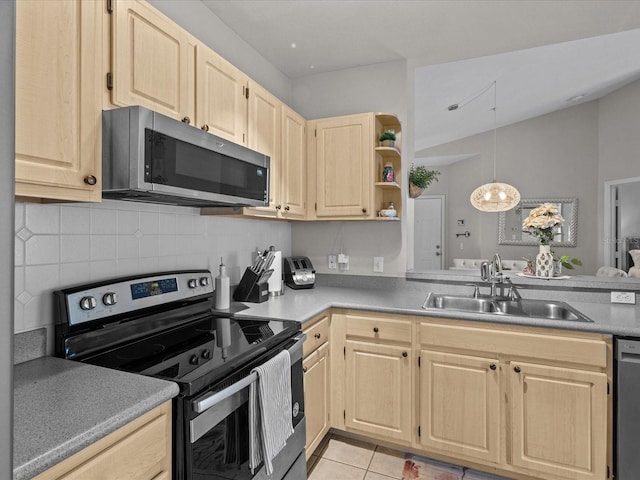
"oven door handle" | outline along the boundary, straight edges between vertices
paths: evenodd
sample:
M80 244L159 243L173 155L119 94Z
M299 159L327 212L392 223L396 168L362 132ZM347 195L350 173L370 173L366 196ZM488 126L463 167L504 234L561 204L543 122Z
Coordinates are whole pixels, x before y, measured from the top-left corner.
M257 373L252 373L246 377L245 377L228 387L218 392L213 393L193 403L193 410L197 413L201 413L205 411L237 393L245 388L255 381L258 377ZM302 356L302 346L306 335L302 334L301 335L294 337L295 342L289 349L292 364Z
M243 378L237 382L221 391L212 394L194 403L194 411L197 413L201 413L230 397L234 395L248 386L258 378L257 373L251 373L251 374Z

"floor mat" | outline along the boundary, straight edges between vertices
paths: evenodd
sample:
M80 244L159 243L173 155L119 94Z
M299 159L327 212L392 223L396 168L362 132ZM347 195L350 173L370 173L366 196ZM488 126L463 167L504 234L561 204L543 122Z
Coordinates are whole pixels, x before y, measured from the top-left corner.
M463 468L439 462L417 456L408 456L403 467L402 480L461 480L463 476Z

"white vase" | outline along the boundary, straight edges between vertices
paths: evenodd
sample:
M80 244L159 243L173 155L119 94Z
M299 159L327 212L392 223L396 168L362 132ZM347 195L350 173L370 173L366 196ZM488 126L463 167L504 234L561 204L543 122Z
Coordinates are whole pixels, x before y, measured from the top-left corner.
M536 257L536 276L545 278L549 278L554 276L554 271L553 256L550 252L550 245L539 245L539 252Z

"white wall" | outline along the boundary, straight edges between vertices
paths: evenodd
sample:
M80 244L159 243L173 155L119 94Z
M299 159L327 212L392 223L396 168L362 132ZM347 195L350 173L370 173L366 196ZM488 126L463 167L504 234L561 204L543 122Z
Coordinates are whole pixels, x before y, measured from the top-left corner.
M126 275L149 273L176 269L209 268L215 273L222 257L228 268L231 284L237 284L244 270L253 260L257 248L264 249L272 245L288 256L291 251L291 230L288 223L203 216L194 208L162 206L121 201L105 201L100 204L75 204L53 205L17 203L15 209L15 331L20 332L42 327L52 328L52 291L64 287ZM52 349L52 334L50 330L48 348Z
M583 262L578 274L595 274L599 265L597 261L597 218L594 214L597 210L598 168L598 101L580 105L498 129L497 134L497 180L512 184L519 189L522 198L578 198L578 243L576 248L566 247L553 248L558 253L580 258ZM479 212L470 205L469 196L476 187L493 180L493 131L430 148L428 154L433 156L478 153L476 157L458 162L446 167L437 167L442 173L439 181L427 190L427 194L445 194L447 199L447 265L451 265L451 258L490 258L496 251L504 258L519 260L524 256L536 256L536 246L517 246L497 245L498 214ZM472 234L469 238L456 238L455 234L467 230ZM457 219L465 220L465 227L456 226Z
M309 256L316 270L321 273L362 275L403 276L406 270L406 248L405 229L406 216L403 205L402 223L360 222L328 222L294 223L292 227L292 248L294 254ZM411 140L404 132L407 125L407 64L402 61L344 70L295 79L293 89L293 108L309 119L323 118L363 112L377 112L394 113L400 118L403 128L402 140L406 150ZM339 253L341 245L344 253L350 255L350 270L345 272L328 269L327 254ZM384 274L373 273L373 256L384 256ZM403 152L403 171L406 172L407 157ZM315 176L310 172L308 176L308 182L315 182ZM403 193L406 198L407 185L403 180Z
M640 177L640 81L637 81L616 91L600 100L599 113L599 157L598 180L598 258L601 263L604 257L604 245L611 240L604 237L603 211L604 201L604 182L628 178Z
M290 79L271 64L260 54L236 34L199 0L149 0L151 4L239 69L287 104L291 105L291 95L292 87Z

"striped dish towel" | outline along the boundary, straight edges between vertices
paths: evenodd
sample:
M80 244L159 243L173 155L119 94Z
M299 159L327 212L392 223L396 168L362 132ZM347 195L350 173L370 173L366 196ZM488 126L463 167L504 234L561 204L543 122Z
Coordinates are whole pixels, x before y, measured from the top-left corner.
M289 436L293 433L291 395L291 362L288 350L284 350L267 362L253 369L252 373L257 373L257 380L250 384L249 399L250 458L250 466L252 474L263 460L267 475L271 475L273 471L272 461L275 457L284 447Z

